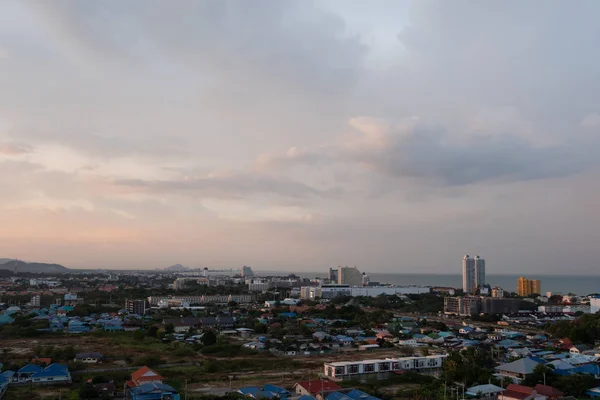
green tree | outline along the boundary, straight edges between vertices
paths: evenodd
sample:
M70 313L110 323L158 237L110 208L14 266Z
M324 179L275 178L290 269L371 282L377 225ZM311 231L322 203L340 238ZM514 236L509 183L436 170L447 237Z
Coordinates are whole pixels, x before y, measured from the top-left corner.
M170 323L169 323L165 325L165 333L167 334L171 334L173 333L175 329L174 324Z
M207 331L206 330L202 336L201 341L204 346L211 346L217 343L217 336L215 332L211 330Z

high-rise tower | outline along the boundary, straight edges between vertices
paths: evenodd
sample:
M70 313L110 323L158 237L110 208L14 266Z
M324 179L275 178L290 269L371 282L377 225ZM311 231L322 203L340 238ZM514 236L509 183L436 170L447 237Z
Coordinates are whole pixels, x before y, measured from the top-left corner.
M474 261L474 289L484 286L486 284L485 265L485 260L479 256L475 256Z
M462 269L463 291L465 294L469 293L473 293L475 289L474 282L475 284L475 260L468 255L464 255L462 262Z

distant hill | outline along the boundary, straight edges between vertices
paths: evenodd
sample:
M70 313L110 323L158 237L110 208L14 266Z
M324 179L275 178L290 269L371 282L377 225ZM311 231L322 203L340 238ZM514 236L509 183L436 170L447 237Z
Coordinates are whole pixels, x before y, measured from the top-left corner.
M16 260L9 260L8 262L1 264L2 269L11 271L17 273L21 272L38 273L66 273L70 271L69 269L63 266L58 264L36 263L34 262L30 263L22 261Z
M189 271L189 268L186 267L180 264L176 264L165 268L165 270L172 271Z
M15 261L12 259L4 258L0 258L0 265L7 263L11 261Z

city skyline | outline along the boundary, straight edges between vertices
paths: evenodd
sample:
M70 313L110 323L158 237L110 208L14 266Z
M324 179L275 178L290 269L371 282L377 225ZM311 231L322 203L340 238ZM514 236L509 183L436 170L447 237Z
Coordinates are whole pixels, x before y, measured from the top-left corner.
M247 3L178 0L176 7L164 7L161 1L45 2L6 0L0 8L0 257L61 264L70 268L155 269L178 263L191 267L232 268L247 265L259 270L303 271L348 264L371 273L454 273L465 249L483 255L500 274L595 274L597 269L600 214L593 212L600 189L600 80L600 57L594 50L600 33L598 1L582 1L577 8L566 2L473 4L467 1L269 1Z

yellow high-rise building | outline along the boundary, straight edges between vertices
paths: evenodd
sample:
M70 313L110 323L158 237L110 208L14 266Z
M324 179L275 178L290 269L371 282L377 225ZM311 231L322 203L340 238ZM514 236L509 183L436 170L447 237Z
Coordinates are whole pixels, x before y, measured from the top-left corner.
M522 297L526 297L533 294L541 294L541 285L540 280L531 280L523 277L519 277L517 281L517 294Z

